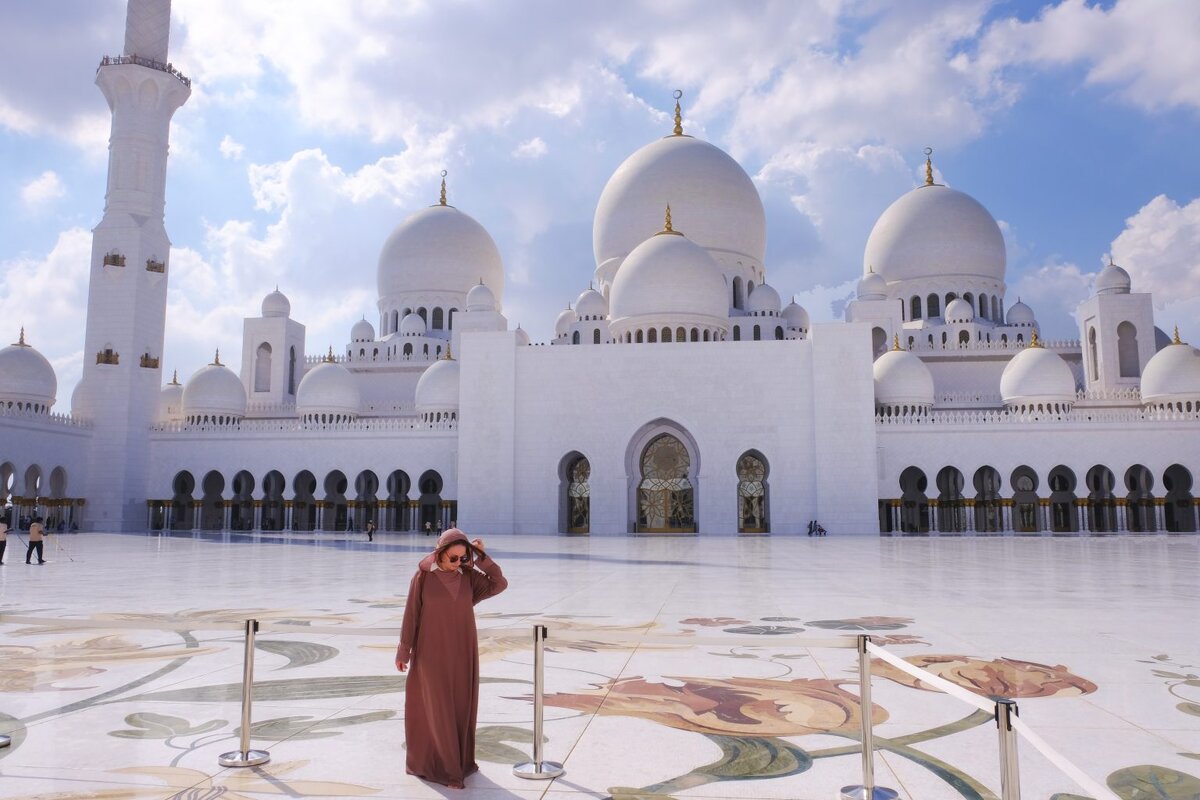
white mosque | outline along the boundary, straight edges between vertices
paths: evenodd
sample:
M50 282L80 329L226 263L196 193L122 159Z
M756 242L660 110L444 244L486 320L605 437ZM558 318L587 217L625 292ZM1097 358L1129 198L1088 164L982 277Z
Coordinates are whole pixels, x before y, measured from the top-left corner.
M925 183L897 199L878 219L866 243L862 279L842 322L815 324L796 302L785 304L766 276L764 208L751 178L725 151L683 132L677 103L674 131L628 156L603 188L594 217L595 272L578 278L582 291L558 317L552 342L537 343L503 316L504 264L489 232L446 197L410 215L385 239L377 266L377 322L354 321L341 352L310 353L286 295L272 291L244 325L240 374L216 357L180 384L161 365L171 251L163 221L169 118L190 96L190 82L168 62L169 0L129 0L124 56L103 58L95 79L113 111L105 214L93 233L83 375L67 414L56 413L56 373L25 337L0 352L0 502L15 521L37 515L83 530L335 531L374 523L385 532L459 525L475 533L658 534L798 534L815 518L834 534L1196 531L1198 515L1192 475L1200 468L1200 350L1156 330L1151 299L1119 265L1105 267L1079 311L1079 341L1040 341L1035 311L1006 295L1004 242L994 217L970 195L936 183L927 159Z

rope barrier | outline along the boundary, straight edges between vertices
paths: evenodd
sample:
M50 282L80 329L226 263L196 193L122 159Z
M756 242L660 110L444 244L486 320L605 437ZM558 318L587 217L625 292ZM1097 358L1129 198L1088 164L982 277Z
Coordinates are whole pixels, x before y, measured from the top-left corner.
M1119 796L1087 775L1079 768L1051 746L1037 733L1018 717L1012 719L1012 727L1019 733L1048 760L1061 771L1073 780L1096 800L1120 800Z
M975 707L988 714L993 714L995 710L994 703L987 700L943 678L911 664L903 660L886 650L868 641L867 648L872 654L896 668L941 691Z

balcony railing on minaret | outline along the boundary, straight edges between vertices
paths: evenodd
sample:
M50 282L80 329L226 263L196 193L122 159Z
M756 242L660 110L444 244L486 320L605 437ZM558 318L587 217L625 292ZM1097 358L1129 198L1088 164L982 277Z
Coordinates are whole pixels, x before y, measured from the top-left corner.
M191 81L171 64L132 54L134 55L104 56L97 68L97 72L105 66L113 65L134 64L168 73L190 88Z

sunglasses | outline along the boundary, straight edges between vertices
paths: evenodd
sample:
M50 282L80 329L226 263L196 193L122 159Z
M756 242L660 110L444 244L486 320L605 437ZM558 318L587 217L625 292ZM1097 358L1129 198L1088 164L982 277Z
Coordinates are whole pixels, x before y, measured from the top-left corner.
M459 562L466 563L470 560L470 554L460 556L454 555L447 556L448 563L454 564Z

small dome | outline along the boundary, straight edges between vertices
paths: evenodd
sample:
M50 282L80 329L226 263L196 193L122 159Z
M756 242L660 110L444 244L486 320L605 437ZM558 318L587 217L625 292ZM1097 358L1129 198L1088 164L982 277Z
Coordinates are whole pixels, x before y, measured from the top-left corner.
M161 388L159 400L157 418L158 423L178 422L184 420L183 402L184 386L178 382L177 375L174 375L172 381Z
M290 314L290 302L287 297L276 288L275 290L265 296L262 302L261 309L261 313L262 317L288 317Z
M361 394L354 376L341 364L326 360L307 372L301 380L296 393L296 408L301 418L311 421L325 421L314 419L314 415L327 415L335 421L345 421L339 418L356 418L361 409Z
M861 300L879 300L886 299L887 295L887 281L880 274L876 273L872 270L862 277L858 283L857 290L857 298Z
M746 310L753 314L765 314L772 315L780 313L781 305L781 299L777 291L764 282L754 288L747 301Z
M961 298L955 298L946 305L944 312L944 318L947 323L968 323L973 321L975 317L975 312L972 304Z
M782 316L788 329L807 331L810 326L810 320L808 312L800 305L793 300L782 310Z
M1005 244L999 226L986 208L969 195L942 185L923 185L903 195L884 211L870 233L865 250L864 267L871 266L889 283L914 279L948 277L980 277L997 281L1004 281L1006 260Z
M496 301L494 293L481 281L475 285L467 292L466 301L466 311L471 312L496 311Z
M1061 406L1064 411L1074 404L1076 393L1075 378L1068 364L1057 354L1037 344L1036 333L1029 345L1011 359L1003 371L1000 383L1001 394L1005 405L1022 410L1060 410L1052 407Z
M569 335L571 325L579 320L574 310L569 307L559 313L554 324L555 334L557 338Z
M1010 307L1007 313L1006 320L1007 325L1012 326L1032 327L1036 325L1035 317L1031 308L1018 299L1017 303Z
M56 401L57 379L54 371L48 360L37 350L25 342L23 328L18 342L0 350L0 402L14 407L19 404L40 412L48 412Z
M416 385L415 402L418 413L424 413L456 409L459 405L459 361L443 357L425 370Z
M497 300L501 297L504 283L503 264L498 250L491 236L477 221L452 206L436 205L413 214L393 231L382 248L377 271L379 298L414 292L447 292L460 294L481 280L491 289Z
M601 293L590 287L577 297L575 304L575 313L579 319L587 319L592 318L603 319L608 315L608 302Z
M1110 262L1101 271L1095 280L1094 287L1094 293L1098 295L1111 294L1128 294L1131 289L1131 279L1126 270Z
M876 403L879 407L891 409L907 408L928 410L934 404L934 382L930 370L919 357L907 350L894 349L884 353L874 362L873 371Z
M703 318L706 323L727 327L729 310L728 294L725 281L719 265L705 249L680 234L672 232L654 236L637 246L628 256L614 278L610 299L610 318L615 322L625 319L669 316Z
M516 346L521 347L530 345L531 341L529 334L519 324L514 333Z
M354 324L351 333L351 340L354 342L371 342L375 340L375 330L372 324L364 318Z
M203 418L208 417L210 422L216 422L212 418L232 418L225 421L235 421L245 416L247 401L245 389L239 377L231 370L220 363L218 358L212 363L201 368L188 380L184 388L182 401L185 419L195 422L204 422Z
M425 321L421 316L415 313L409 313L401 320L399 331L402 336L421 336L425 335L427 329Z
M713 144L688 136L667 136L638 149L617 168L605 186L596 207L593 230L594 253L597 266L628 255L656 232L662 209L670 203L679 229L691 233L699 247L740 255L760 265L764 258L766 238L765 210L753 181L735 160Z
M71 415L76 418L85 420L94 419L95 415L94 398L92 390L92 383L85 375L77 384L73 391L71 399Z
M1147 363L1141 378L1141 393L1143 404L1150 405L1190 401L1200 403L1200 350L1177 339L1155 354Z

